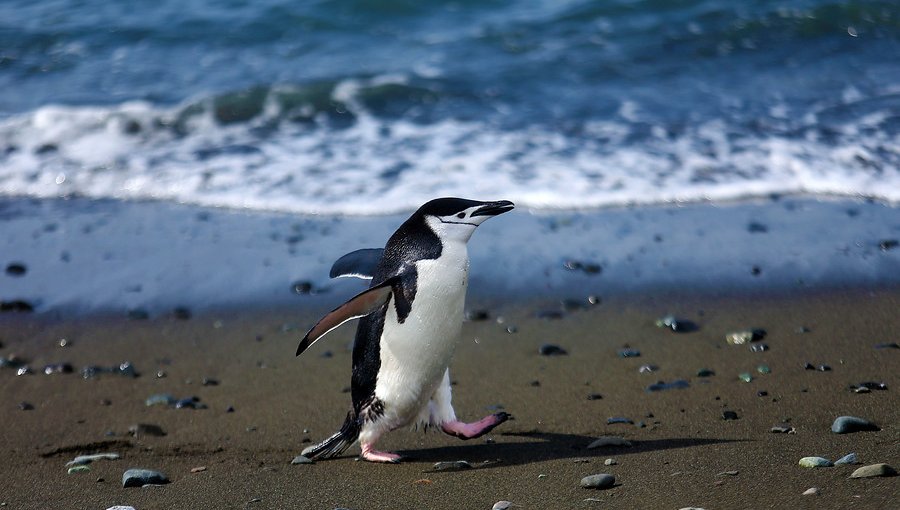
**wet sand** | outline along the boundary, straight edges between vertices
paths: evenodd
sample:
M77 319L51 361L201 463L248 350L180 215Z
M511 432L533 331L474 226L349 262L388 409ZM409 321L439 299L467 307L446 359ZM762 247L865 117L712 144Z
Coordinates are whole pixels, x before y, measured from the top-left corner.
M602 294L603 303L550 320L536 317L536 311L561 309L557 297L470 295L469 309L487 308L491 319L466 323L452 369L455 407L462 418L473 420L501 408L515 416L485 438L465 442L434 432L396 431L379 445L408 457L401 465L379 465L358 461L356 445L342 458L303 466L289 463L305 447L330 435L340 425L349 403L350 341L355 327L344 326L297 359L292 354L301 335L336 296L267 311L209 310L183 320L165 314L146 320L126 320L123 315L62 317L51 314L1 314L0 356L18 355L37 371L47 363L70 362L75 374L16 376L14 369L0 369L0 405L2 412L0 499L9 508L105 508L121 503L144 509L211 508L489 509L499 499L532 509L561 508L891 508L900 492L900 478L849 479L854 466L808 469L797 466L801 457L817 455L833 460L854 451L863 465L884 462L900 468L900 349L876 349L875 345L900 341L900 287L857 286L742 293L739 288L699 292L689 290ZM121 474L130 467L156 468L170 477L170 485L122 489ZM726 332L764 327L769 350L759 353L725 343ZM858 415L879 424L881 431L837 435L830 432L831 422L839 415ZM207 409L178 409L144 405L145 398L157 393L199 397ZM107 374L86 381L77 372L86 365L116 365L127 360L142 374L137 379ZM78 454L120 452L121 460L94 462L89 473L67 474L65 464ZM655 327L654 320L669 313L697 324L700 330L679 334ZM580 478L597 473L615 474L616 486L605 491L580 488ZM135 423L159 424L167 436L134 438L126 432ZM625 437L634 446L585 449L593 439L605 435ZM889 390L856 395L847 386L864 381L886 382ZM474 469L435 473L434 462L467 460ZM648 384L688 379L689 388L647 393ZM537 354L542 343L558 344L569 355L549 357ZM796 434L771 434L770 427L788 420ZM616 352L625 346L640 350L641 357L621 358ZM606 423L610 417L624 417L646 426ZM806 362L832 367L826 372L803 369ZM638 373L645 363L659 366L654 373ZM750 384L737 379L741 371L754 374ZM819 496L800 495L811 486L822 490ZM704 379L695 374L704 367L716 373ZM723 411L737 412L738 420L723 420ZM586 303L586 295L574 292L568 297ZM33 404L34 410L19 411L21 401ZM772 369L768 375L755 371L763 363ZM218 385L203 385L204 378L216 379Z

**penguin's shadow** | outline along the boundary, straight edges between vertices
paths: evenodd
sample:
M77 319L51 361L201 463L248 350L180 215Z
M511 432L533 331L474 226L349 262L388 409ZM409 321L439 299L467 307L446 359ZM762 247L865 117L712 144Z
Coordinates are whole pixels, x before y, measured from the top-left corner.
M607 457L613 454L622 455L653 451L692 447L741 441L730 439L691 438L678 438L647 440L632 440L632 447L611 446L588 449L587 446L597 438L588 436L547 432L506 432L501 437L519 437L529 439L521 441L488 443L481 441L441 447L401 451L397 452L408 462L434 462L464 460L481 469L492 467L513 466L555 460L600 457Z

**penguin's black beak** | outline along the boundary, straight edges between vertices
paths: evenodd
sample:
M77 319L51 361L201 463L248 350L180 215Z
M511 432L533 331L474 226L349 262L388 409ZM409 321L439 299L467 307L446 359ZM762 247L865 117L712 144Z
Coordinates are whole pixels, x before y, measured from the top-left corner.
M495 216L509 211L513 209L514 205L511 201L503 200L504 201L488 202L472 213L470 217L483 216Z

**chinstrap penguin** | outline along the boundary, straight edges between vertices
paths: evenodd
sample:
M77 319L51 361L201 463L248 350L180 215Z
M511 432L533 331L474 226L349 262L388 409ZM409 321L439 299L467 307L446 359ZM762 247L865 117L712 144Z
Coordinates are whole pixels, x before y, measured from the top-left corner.
M489 218L513 210L514 204L508 201L485 202L456 198L441 198L427 202L399 227L382 249L362 249L343 256L332 266L331 277L351 276L372 280L369 288L326 315L303 338L297 349L298 356L322 336L349 320L360 318L353 348L351 388L352 406L340 430L325 441L302 451L310 459L321 459L337 456L359 439L363 459L378 462L399 462L400 455L375 450L375 442L385 433L409 425L436 427L448 434L464 439L478 438L511 417L501 411L472 423L459 422L451 403L451 389L448 367L457 344L462 324L469 266L467 243L477 226Z

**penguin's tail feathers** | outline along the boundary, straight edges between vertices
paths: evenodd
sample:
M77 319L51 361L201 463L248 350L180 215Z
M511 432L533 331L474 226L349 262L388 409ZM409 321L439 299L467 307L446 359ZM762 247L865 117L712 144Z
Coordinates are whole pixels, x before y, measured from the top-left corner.
M318 444L307 448L302 451L302 455L312 460L316 460L332 458L339 455L357 441L360 433L360 424L354 412L349 412L345 421L340 430L325 440Z

